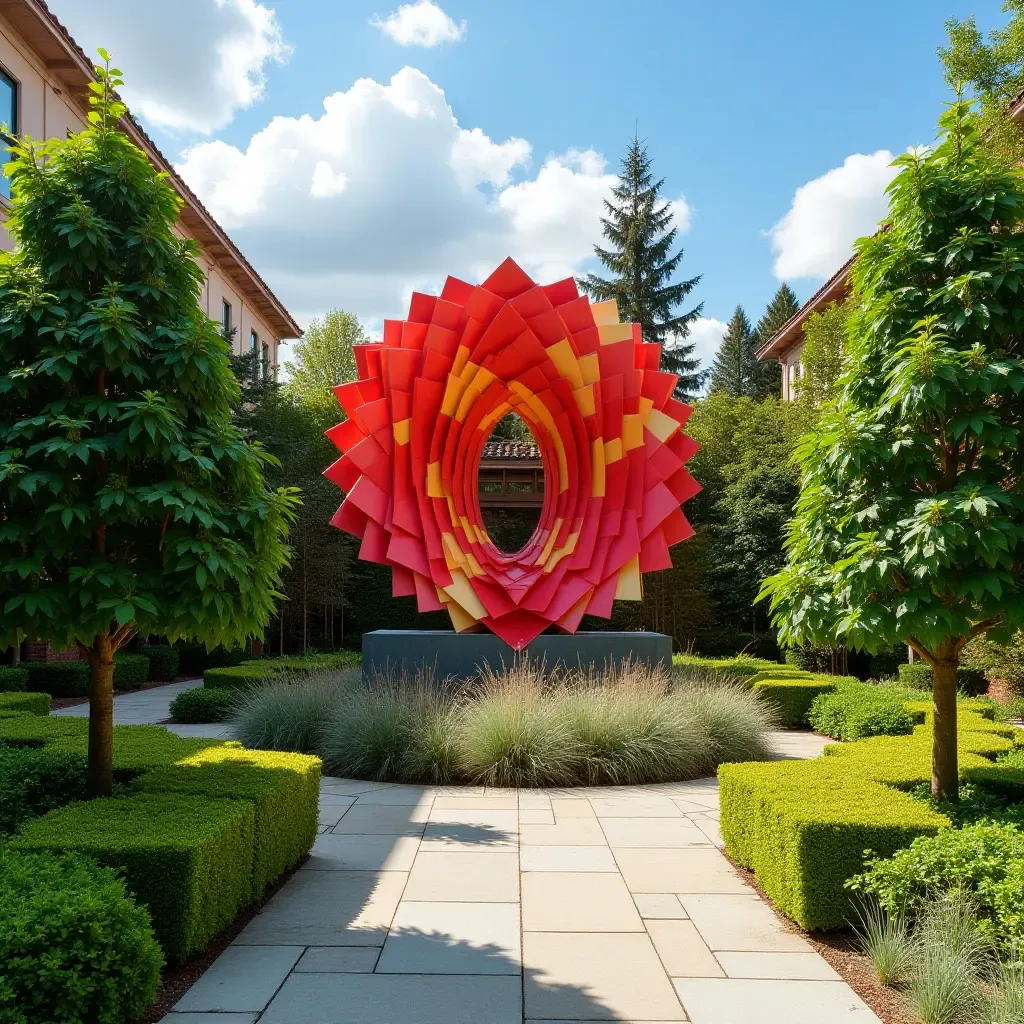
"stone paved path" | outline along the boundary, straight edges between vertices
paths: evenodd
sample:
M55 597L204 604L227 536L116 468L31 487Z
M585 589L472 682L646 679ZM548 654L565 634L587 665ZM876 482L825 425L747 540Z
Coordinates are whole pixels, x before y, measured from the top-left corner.
M162 1024L510 1024L580 1021L691 1021L695 1024L867 1024L878 1019L801 936L788 931L720 854L717 780L617 789L519 791L381 785L325 778L321 787L321 831L308 862L290 879L168 1015ZM812 756L820 751L820 739L790 733L779 751L785 756Z

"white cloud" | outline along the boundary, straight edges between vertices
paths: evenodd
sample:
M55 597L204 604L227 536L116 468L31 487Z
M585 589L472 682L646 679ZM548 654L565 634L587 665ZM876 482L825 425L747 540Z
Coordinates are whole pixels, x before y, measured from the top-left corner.
M693 355L700 360L700 370L708 370L713 362L725 333L727 327L726 323L711 317L702 317L695 321L691 326L686 342L696 344Z
M375 16L370 22L390 39L402 46L418 46L431 48L447 43L459 43L466 37L467 25L465 20L458 24L440 7L429 0L418 0L414 3L401 5L383 21Z
M526 172L532 149L523 138L494 142L480 128L460 128L441 89L420 71L406 67L385 85L366 78L326 98L320 116L277 117L250 139L244 151L217 140L187 149L178 169L300 320L335 306L353 310L372 331L383 317L403 317L412 290L439 290L447 273L478 281L509 255L544 282L578 273L593 254L593 245L600 240L602 204L614 182L603 157L590 150L548 156L531 177Z
M687 201L684 196L680 195L677 199L669 201L669 206L673 216L672 226L681 234L685 234L689 230L692 220L692 208Z
M853 243L858 238L874 231L888 209L885 189L897 172L890 165L894 157L890 151L880 150L872 154L852 154L841 166L797 188L790 210L769 232L775 257L774 272L779 280L807 277L825 278L834 273L850 256Z
M109 51L126 79L122 94L132 111L151 124L176 133L209 135L230 122L237 110L248 107L263 96L266 68L269 62L283 63L290 53L273 10L252 0L149 0L50 0L49 6L88 53L93 54L99 46Z

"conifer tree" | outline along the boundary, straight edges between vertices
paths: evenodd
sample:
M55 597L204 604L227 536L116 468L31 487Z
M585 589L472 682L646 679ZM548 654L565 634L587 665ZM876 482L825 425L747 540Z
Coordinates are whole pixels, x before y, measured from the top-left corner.
M754 329L754 353L770 340L800 309L800 304L795 294L788 284L783 282ZM774 360L757 361L754 375L751 396L757 400L781 396L781 368L778 362Z
M673 281L685 255L682 249L672 254L679 229L672 226L674 215L670 203L660 198L665 179L654 180L646 147L635 137L629 147L611 200L604 201L607 214L602 220L603 232L611 247L607 250L595 245L595 253L613 275L606 279L590 273L579 284L595 300L616 299L621 319L641 324L645 340L663 344L662 368L679 376L676 397L691 398L704 380L692 343L686 342L692 324L701 314L703 303L684 313L675 312L702 278Z
M754 356L755 337L748 319L739 304L728 324L711 369L711 390L723 392L734 397L751 396L753 383L756 372L756 360Z

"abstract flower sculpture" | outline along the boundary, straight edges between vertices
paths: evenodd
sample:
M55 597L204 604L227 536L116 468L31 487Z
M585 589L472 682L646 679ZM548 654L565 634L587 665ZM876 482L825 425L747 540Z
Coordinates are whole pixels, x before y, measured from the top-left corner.
M692 409L671 397L677 377L659 370L660 346L643 342L638 324L619 324L615 302L592 303L579 295L572 279L540 287L511 260L506 260L480 287L449 277L440 296L413 294L407 321L385 321L382 342L355 348L359 379L333 389L348 418L326 433L344 455L324 473L347 494L331 524L362 539L359 558L391 566L394 596L415 596L420 612L446 609L457 632L485 626L519 651L550 625L574 633L585 613L609 618L615 599L640 600L642 573L671 567L669 547L694 533L679 506L700 489L683 465L698 448L682 429ZM478 468L483 446L497 422L513 410L527 423L540 447L546 484L540 521L530 541L517 553L502 553L486 534L478 498Z

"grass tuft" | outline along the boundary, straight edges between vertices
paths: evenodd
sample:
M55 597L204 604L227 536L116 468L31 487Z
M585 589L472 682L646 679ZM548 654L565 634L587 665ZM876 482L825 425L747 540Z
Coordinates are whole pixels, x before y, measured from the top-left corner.
M914 957L915 945L906 918L902 915L890 913L875 901L870 901L859 909L859 921L854 929L861 952L870 960L877 980L888 987L902 984L908 977Z

